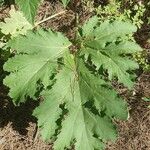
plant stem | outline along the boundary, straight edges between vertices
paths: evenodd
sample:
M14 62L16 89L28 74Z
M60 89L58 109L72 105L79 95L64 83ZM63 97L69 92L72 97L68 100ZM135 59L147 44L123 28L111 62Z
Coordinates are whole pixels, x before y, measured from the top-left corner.
M48 17L48 18L43 19L43 20L36 23L35 23L34 27L39 26L37 25L41 25L40 24L45 22L58 16L65 13L66 11L67 10L63 11L62 11L53 15Z

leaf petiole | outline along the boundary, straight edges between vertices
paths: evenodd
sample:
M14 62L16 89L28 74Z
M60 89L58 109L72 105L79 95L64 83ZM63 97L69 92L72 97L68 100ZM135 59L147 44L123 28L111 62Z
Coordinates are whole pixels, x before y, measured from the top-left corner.
M34 27L35 27L47 21L56 17L65 13L66 11L67 10L63 11L62 11L53 15L46 18L40 21L35 23Z

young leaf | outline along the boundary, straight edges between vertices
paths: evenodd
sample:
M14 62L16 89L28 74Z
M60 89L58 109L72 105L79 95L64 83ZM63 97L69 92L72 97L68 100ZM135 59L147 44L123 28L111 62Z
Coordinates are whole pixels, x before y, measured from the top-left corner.
M28 21L32 24L34 24L34 20L37 10L38 6L42 0L15 0L16 4L18 5L20 10L24 13L24 15Z
M15 37L19 35L20 34L25 35L28 29L29 30L33 28L32 26L26 19L21 12L17 11L16 11L13 9L11 9L9 13L10 14L10 18L6 18L5 17L4 22L0 22L0 28L2 33L6 35L10 35L9 34L13 37Z
M34 98L38 86L37 83L40 80L46 88L49 84L49 79L51 75L53 70L56 69L57 63L57 59L63 56L63 55L70 45L70 43L67 38L66 38L60 33L53 33L51 30L47 31L42 30L38 30L38 31L34 33L33 31L28 32L26 36L19 36L16 38L10 41L8 44L11 48L16 50L17 54L15 57L11 58L5 63L4 68L5 71L11 72L11 74L5 78L4 83L6 85L11 88L9 94L13 99L16 104L20 103L25 101L25 97L28 96Z
M82 36L84 40L83 45L81 52L82 55L83 53L86 57L90 56L92 61L97 68L98 70L101 66L105 70L107 70L109 79L112 81L113 77L117 77L119 82L122 83L129 88L133 87L133 83L128 72L130 70L134 70L138 68L138 64L125 55L125 54L129 54L137 52L142 50L136 43L126 40L121 41L123 42L119 42L119 38L121 38L136 31L136 27L130 24L130 23L121 22L116 21L112 23L106 21L99 26L95 26L95 23L91 25L91 19L86 23L86 27L84 26L82 30L83 30L83 34ZM85 31L88 31L88 35L87 35ZM93 17L92 20L94 20Z
M65 8L67 5L70 1L71 0L69 0L61 0Z
M62 113L60 107L61 104L65 104L66 108L68 112L65 116L62 122L62 127L59 134L58 133L57 139L54 143L54 150L64 149L69 147L71 143L75 141L75 150L86 150L101 149L104 147L104 143L102 141L112 140L116 139L116 131L112 123L110 118L113 117L124 119L128 118L127 117L127 110L126 105L117 95L111 88L107 88L107 83L104 81L93 75L90 72L85 66L82 60L77 60L77 64L75 63L73 58L65 57L65 65L63 69L57 74L56 78L56 82L52 88L52 89L45 91L43 95L44 101L39 107L35 109L34 114L38 119L38 125L41 129L42 136L46 140L50 139L55 132L54 131L59 127L56 123ZM93 113L85 104L90 101L94 101L98 104L97 107L100 113L103 112L103 116L98 115ZM107 98L108 93L106 93L107 90L112 97L109 100L109 97ZM94 135L97 135L97 139Z

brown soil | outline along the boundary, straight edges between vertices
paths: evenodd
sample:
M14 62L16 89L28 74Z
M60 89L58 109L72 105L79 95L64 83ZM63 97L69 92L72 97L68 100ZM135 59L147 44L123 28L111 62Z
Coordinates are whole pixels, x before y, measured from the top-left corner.
M148 107L149 103L142 100L143 97L150 97L150 73L139 71L138 74L138 78L135 87L133 91L129 91L119 85L114 85L118 91L127 101L129 106L130 118L126 121L116 121L117 129L118 127L119 136L118 140L114 143L108 143L106 150L150 150L150 110ZM8 89L1 84L0 87L0 150L51 150L52 144L43 142L38 131L37 132L36 119L32 115L32 111L38 104L38 102L30 100L18 107L15 107L12 103L10 99L7 95ZM48 21L42 24L42 27L48 28L52 28L53 30L62 31L70 38L73 39L75 27L74 26L75 17L74 16L74 9L70 6L66 13L54 19ZM42 19L58 12L64 10L58 1L46 1L40 6L37 18L38 21ZM150 45L147 44L147 28L150 29L150 27L144 26L136 35L136 40L140 43L142 47L147 48L147 52L150 48ZM91 16L88 11L81 7L79 11L80 15L80 24L83 24L84 21ZM2 19L8 15L9 8L5 8L0 15L0 19Z
M134 90L133 92L127 92L126 89L122 89L118 90L122 96L126 99L129 105L130 113L130 117L128 121L121 121L117 122L118 129L119 133L119 137L117 141L113 144L108 144L108 148L107 146L106 150L149 150L150 148L150 110L148 107L150 103L142 101L142 97L146 96L150 96L150 74L148 73L144 73L139 76L139 77Z

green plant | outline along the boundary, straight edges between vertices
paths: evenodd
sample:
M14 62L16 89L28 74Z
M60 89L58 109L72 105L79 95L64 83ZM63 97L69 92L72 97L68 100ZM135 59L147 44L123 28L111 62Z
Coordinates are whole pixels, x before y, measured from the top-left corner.
M87 7L93 11L95 11L98 16L100 16L100 20L103 22L105 20L109 20L113 21L116 20L127 21L127 20L131 22L139 28L140 28L143 23L143 22L142 18L146 10L146 6L140 2L136 3L135 3L132 1L127 1L128 3L128 7L124 9L123 10L125 4L124 3L119 1L113 1L115 0L112 1L111 0L109 4L105 6L101 6L101 5L96 8L94 8L93 3L93 1L91 1L89 2ZM143 69L144 70L149 70L149 65L146 52L144 50L143 52L135 53L133 56L133 57L139 64ZM135 40L130 36L129 36L127 37L133 40ZM90 2L90 6L89 4Z
M36 100L40 96L43 100L38 107L34 110L33 114L38 120L38 126L41 132L42 138L47 141L54 141L54 149L59 150L69 148L74 144L76 150L86 150L103 149L105 143L109 140L115 140L117 137L117 132L112 120L117 119L127 119L128 115L127 104L118 94L113 88L111 84L111 79L118 79L118 82L121 83L130 89L132 89L134 83L133 81L132 70L138 69L138 64L131 58L131 54L141 51L141 48L134 42L128 38L124 38L134 33L138 29L130 23L121 21L113 21L107 20L103 22L100 22L98 17L94 16L81 27L78 27L77 35L72 44L61 32L53 32L52 30L36 29L27 31L21 36L22 32L10 38L10 39L6 44L14 53L12 57L4 64L4 70L10 73L4 80L4 84L9 87L9 95L12 99L15 105L19 105L27 100L28 97ZM30 22L34 23L34 20L30 19L26 16ZM76 50L72 49L73 46Z
M9 17L4 19L4 22L0 22L0 62L1 66L0 71L0 81L2 80L5 75L4 76L4 72L2 68L3 64L9 57L13 51L9 50L7 46L7 42L11 39L21 34L24 35L26 34L27 30L29 30L33 28L33 27L26 19L21 12L14 10L16 9L11 9L9 13L10 16Z
M34 24L35 14L36 16L37 9L39 5L43 0L31 0L33 1L29 0L15 0L16 4L20 7L19 8L24 14L27 20L32 24ZM71 0L61 0L64 6L65 8L66 6L69 2Z
M39 5L42 0L31 0L33 1L29 0L15 0L15 1L19 8L24 14L24 15L28 21L32 24L34 24L34 21L37 9Z
M112 1L112 2L105 6L101 6L101 5L94 9L97 15L99 15L102 21L109 19L110 20L117 20L128 21L126 20L130 21L139 28L140 28L143 23L142 18L146 9L144 4L143 4L140 2L139 2L135 4L132 2L130 2L131 8L129 8L123 9L123 5L122 2L114 1Z
M135 4L133 8L133 10L135 14L134 16L133 14L133 18L131 14L131 18L134 24L138 26L140 28L143 23L144 23L142 19L143 15L144 17L144 13L146 10L145 5L140 2L140 3Z
M61 0L64 6L66 7L67 5L70 1L71 0Z
M5 22L0 22L0 26L1 32L4 34L2 35L9 36L12 38L18 36L20 34L25 35L28 29L29 30L33 28L33 27L27 20L20 11L16 11L15 9L11 9L9 13L10 17L9 18L5 18L4 21Z
M149 64L147 51L141 51L143 52L139 52L133 55L133 57L143 69L145 71L150 71L150 64Z
M142 99L146 102L150 102L150 97L143 97ZM150 108L150 105L147 107Z
M114 3L109 3L109 4L105 6L101 6L101 5L96 8L95 10L97 15L99 15L102 21L110 19L108 20L126 20L128 19L126 15L120 11L121 5L121 3L120 2L116 2Z

